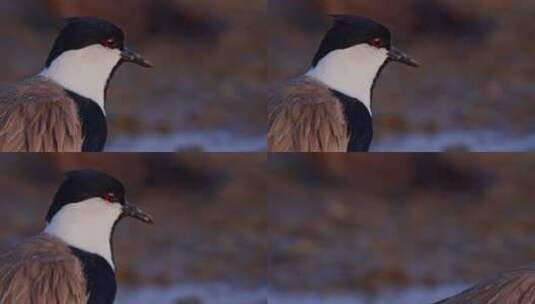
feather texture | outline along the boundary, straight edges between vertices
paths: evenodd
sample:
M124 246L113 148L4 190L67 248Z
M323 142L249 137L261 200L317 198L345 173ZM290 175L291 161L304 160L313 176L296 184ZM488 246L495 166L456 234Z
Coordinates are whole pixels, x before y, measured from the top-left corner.
M268 151L273 152L346 152L349 143L348 128L342 104L333 96L328 87L309 77L304 76L290 81L287 85L277 90L278 94L270 98L268 106L269 127L268 134Z
M42 234L28 241L17 246L0 257L0 303L7 304L85 304L88 300L88 296L84 276L83 267L80 261L71 251L67 244L58 239L46 234Z
M81 151L83 140L82 128L76 106L62 87L52 81L40 76L37 76L26 80L18 84L0 88L0 152L77 152Z
M525 304L530 304L535 303L535 265L530 266L507 272L486 280L465 291L460 294L436 303L437 304Z

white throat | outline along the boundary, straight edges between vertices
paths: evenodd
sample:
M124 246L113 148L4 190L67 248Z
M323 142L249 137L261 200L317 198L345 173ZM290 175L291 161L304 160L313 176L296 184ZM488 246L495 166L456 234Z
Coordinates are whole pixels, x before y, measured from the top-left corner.
M350 48L332 51L319 61L316 66L307 73L308 76L320 81L329 87L346 95L357 99L365 105L371 114L371 97L373 84L377 74L388 58L388 51L385 49L379 49L366 44L360 44Z
M120 204L111 204L99 198L93 198L81 202L65 205L61 210L56 213L46 227L44 232L59 238L71 246L100 256L106 259L112 268L115 269L112 253L111 241L113 226L122 213L122 208Z
M67 51L52 61L50 65L41 72L40 75L51 79L65 88L79 95L92 100L98 104L105 113L104 103L105 101L105 90L108 79L121 58L120 51L116 49L110 49L100 45L93 45L80 49Z

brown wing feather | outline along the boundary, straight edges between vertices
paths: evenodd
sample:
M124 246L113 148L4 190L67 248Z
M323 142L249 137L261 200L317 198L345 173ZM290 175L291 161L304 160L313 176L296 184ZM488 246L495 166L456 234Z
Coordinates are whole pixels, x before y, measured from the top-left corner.
M56 238L43 234L28 241L16 247L7 253L0 256L0 303L7 304L87 304L88 298L82 264L71 252L68 246Z
M322 84L307 77L302 77L291 81L270 99L268 109L269 128L268 135L268 151L273 152L346 152L349 140L347 125L342 106L331 94L327 87Z
M80 152L83 141L82 129L75 104L71 102L65 91L58 85L42 77L34 77L16 85L4 87L0 90L0 152Z
M525 304L531 304L535 303L535 267L532 266L501 274L495 277L482 282L462 293L437 303L438 304Z

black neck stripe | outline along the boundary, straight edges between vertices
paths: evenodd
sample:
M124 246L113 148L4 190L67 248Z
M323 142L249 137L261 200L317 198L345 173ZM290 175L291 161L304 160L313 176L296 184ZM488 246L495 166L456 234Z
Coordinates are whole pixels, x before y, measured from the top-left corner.
M81 96L71 91L65 90L75 103L78 109L79 117L82 124L82 130L84 138L82 149L83 152L99 152L103 151L107 138L107 123L106 118L102 110L98 104L90 99Z
M364 104L357 99L353 98L334 90L331 90L334 96L342 103L347 124L348 124L349 141L348 148L348 152L367 152L369 150L373 136L373 127L372 118L369 111Z
M117 286L115 274L112 268L109 264L103 257L72 247L70 247L71 251L79 258L82 264L86 281L86 286L89 297L88 304L113 304L116 296Z

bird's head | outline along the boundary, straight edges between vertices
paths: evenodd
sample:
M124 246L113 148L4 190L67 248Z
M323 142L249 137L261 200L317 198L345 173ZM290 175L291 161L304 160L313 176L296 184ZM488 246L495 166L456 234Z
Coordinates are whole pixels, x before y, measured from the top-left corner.
M104 112L105 96L108 84L116 69L122 62L129 62L145 67L152 67L152 64L137 53L129 49L125 43L125 34L121 28L103 19L92 17L75 17L66 19L66 24L57 37L46 61L46 67L40 74L51 79L65 88L77 94L90 99L99 104Z
M111 240L115 226L122 218L131 217L146 223L153 224L152 218L137 207L128 202L123 184L113 177L101 172L89 169L69 172L56 193L46 216L47 225L45 232L58 237L70 245L88 252L98 254L105 258L113 265L113 260L111 250Z
M371 113L371 98L374 85L382 69L387 62L394 61L403 63L415 67L419 65L416 61L393 46L391 39L391 32L385 26L365 17L342 15L334 15L334 24L328 31L323 39L317 52L312 62L312 66L307 75L322 82L330 88L361 101Z

